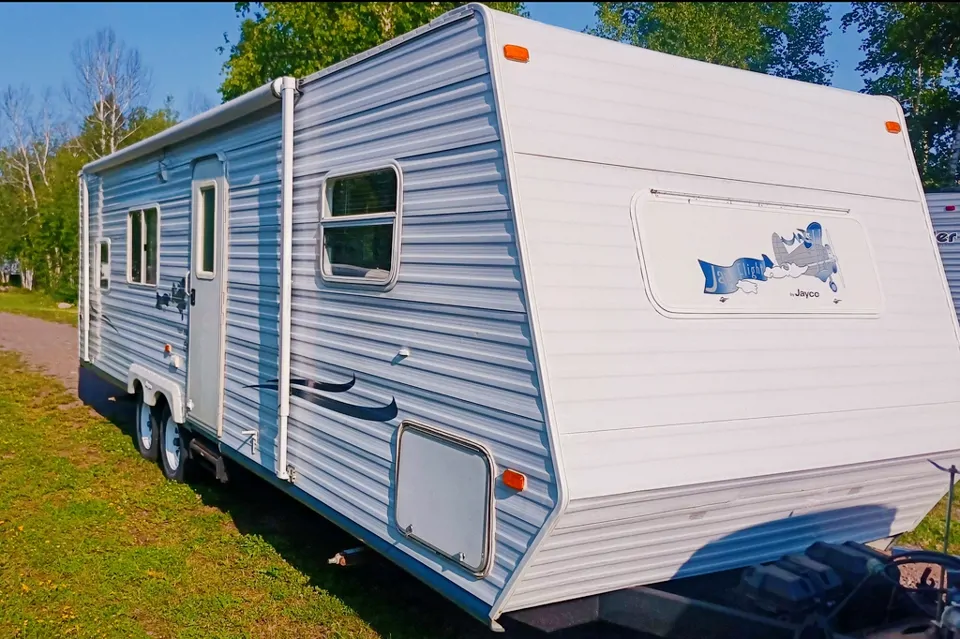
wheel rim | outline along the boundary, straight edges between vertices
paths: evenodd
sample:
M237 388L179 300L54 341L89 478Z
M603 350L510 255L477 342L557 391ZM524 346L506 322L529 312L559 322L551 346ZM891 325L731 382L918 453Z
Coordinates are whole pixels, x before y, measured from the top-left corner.
M179 467L181 460L181 448L180 433L178 425L173 420L171 416L167 421L164 430L164 453L168 468L172 471L176 471Z
M143 449L148 450L152 448L153 438L153 427L150 412L150 407L141 401L139 405L138 416L138 433Z

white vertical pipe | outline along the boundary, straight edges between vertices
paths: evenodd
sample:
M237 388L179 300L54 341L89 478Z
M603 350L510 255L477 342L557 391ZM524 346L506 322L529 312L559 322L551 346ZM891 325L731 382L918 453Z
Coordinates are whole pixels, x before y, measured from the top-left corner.
M296 82L294 78L284 77L274 81L274 93L281 97L282 117L281 166L281 249L280 324L279 328L280 340L280 354L278 388L279 414L278 435L278 461L277 476L282 479L290 480L287 468L287 441L289 409L291 322L292 272L292 225L293 203L293 158L294 104L296 93Z
M83 236L84 223L83 218L82 172L77 173L78 181L77 185L78 205L77 213L78 217L78 234L77 238L78 246L77 299L77 307L81 317L85 315L83 303L84 295L84 283L83 279L84 273L83 263L84 259ZM77 354L78 361L83 361L83 343L84 339L83 330L83 324L82 320L78 319L77 332Z
M83 296L81 301L83 310L82 333L82 360L89 362L90 291L90 273L91 255L89 239L89 202L88 187L85 174L79 173L80 193L81 229L82 250L80 257L80 266L82 270ZM99 265L99 255L96 261Z

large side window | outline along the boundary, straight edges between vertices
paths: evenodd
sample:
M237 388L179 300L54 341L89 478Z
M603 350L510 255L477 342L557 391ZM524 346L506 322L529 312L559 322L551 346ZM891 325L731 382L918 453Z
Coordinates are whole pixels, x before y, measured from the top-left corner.
M324 180L321 202L321 275L326 281L384 285L389 283L395 274L399 260L400 195L400 176L396 166L392 166L344 175L333 175Z
M159 261L159 210L155 208L131 209L128 214L127 269L127 279L130 283L156 286L158 281Z
M109 239L102 239L97 242L98 277L99 289L103 291L108 291L110 287L111 264L110 249L111 247Z

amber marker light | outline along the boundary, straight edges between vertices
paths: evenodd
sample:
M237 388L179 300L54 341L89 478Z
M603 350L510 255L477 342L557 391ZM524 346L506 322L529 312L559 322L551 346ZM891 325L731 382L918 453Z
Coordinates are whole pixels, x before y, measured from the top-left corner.
M508 469L503 472L502 478L504 485L519 492L524 490L526 486L526 479L525 475L517 471L510 469Z
M517 45L508 44L504 46L504 54L507 59L513 61L521 62L525 63L529 61L529 52L527 48Z

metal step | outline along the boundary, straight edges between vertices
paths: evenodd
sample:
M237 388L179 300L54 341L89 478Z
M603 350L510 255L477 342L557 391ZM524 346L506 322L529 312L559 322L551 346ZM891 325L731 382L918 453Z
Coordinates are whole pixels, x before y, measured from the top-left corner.
M219 452L214 449L205 441L197 437L193 437L189 443L190 459L201 459L208 463L217 480L223 483L227 483L228 477L223 457Z

